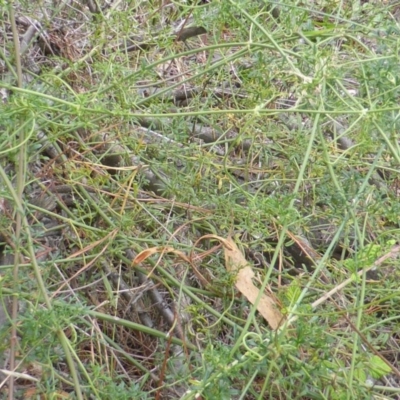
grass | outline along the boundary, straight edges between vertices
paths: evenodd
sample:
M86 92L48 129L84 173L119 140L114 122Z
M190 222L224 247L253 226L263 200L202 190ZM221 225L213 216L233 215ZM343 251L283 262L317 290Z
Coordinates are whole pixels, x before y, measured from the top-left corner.
M395 2L253 2L229 1L202 4L130 1L92 12L85 6L54 1L43 15L40 5L21 1L14 17L12 6L2 4L2 82L0 173L1 308L0 312L1 362L0 398L155 399L400 399L398 358L399 164L399 5ZM223 250L211 236L232 237L254 272L253 282L274 300L285 319L276 331L235 288L236 274L228 272ZM23 15L40 20L43 31L38 31L19 59L12 40L25 35L30 25L14 19ZM188 26L202 26L208 33L179 41Z

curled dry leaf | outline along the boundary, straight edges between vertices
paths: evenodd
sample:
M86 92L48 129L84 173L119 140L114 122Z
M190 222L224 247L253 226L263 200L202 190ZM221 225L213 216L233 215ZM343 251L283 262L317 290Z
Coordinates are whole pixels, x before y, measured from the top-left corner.
M132 262L133 266L141 263L151 256L155 254L162 253L173 253L177 255L184 260L188 262L190 262L190 261L186 255L182 252L171 247L165 246L167 247L154 247L144 250L138 254Z
M172 247L167 246L163 247L154 247L144 250L138 254L132 262L133 266L137 265L143 262L152 255L162 253L160 254L172 253L174 254L186 262L191 265L194 272L204 286L208 286L208 282L201 274L197 269L193 261L186 254L181 251L175 249ZM150 274L151 275L152 271Z

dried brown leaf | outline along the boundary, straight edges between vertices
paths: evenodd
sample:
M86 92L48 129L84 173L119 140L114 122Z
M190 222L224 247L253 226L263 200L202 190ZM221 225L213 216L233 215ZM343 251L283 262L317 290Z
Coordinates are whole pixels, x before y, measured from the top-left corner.
M237 289L254 305L259 295L259 290L253 283L252 278L254 277L254 273L244 256L235 243L231 238L226 239L215 235L206 235L205 237L218 239L223 244L224 248L226 267L228 271L237 272L236 285ZM277 329L283 320L283 317L274 300L263 292L257 305L257 309L273 330Z
M177 255L184 260L190 263L190 261L188 257L182 252L171 247L165 246L167 247L155 247L144 250L138 254L132 262L133 266L141 263L151 256L155 254L162 253L173 253Z

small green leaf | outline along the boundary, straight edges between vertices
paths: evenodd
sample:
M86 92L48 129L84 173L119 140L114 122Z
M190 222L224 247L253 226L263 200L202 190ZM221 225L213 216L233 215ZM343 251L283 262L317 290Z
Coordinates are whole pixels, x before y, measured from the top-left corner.
M357 367L354 372L354 375L359 381L364 382L366 381L367 377L365 372L363 368L359 367Z
M290 304L292 304L296 303L301 293L301 289L298 283L299 282L293 281L288 288L286 294L287 299L289 300Z
M370 362L371 372L372 377L378 379L386 375L391 372L391 368L379 357L375 355L371 358Z

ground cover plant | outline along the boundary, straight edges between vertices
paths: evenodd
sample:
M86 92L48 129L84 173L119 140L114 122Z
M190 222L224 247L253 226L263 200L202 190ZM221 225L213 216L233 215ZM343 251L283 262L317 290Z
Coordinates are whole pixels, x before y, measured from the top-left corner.
M396 399L400 398L399 338L400 166L399 77L400 3L393 1L143 1L1 1L0 211L0 399Z

